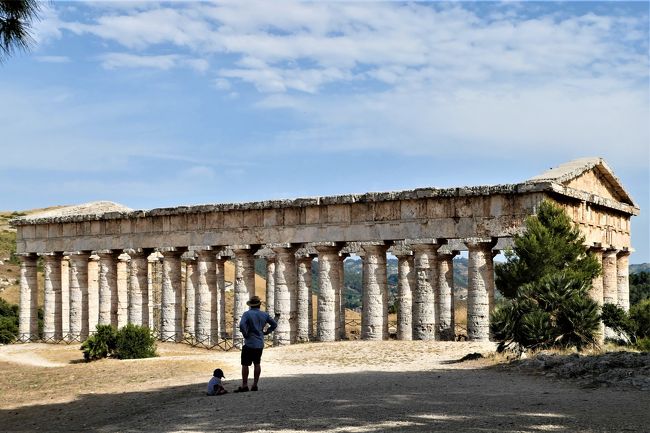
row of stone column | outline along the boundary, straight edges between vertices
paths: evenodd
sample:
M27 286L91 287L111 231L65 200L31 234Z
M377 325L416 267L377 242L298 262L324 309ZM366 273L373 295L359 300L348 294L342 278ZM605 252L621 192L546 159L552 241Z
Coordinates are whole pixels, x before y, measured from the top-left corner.
M240 342L239 319L247 308L246 302L255 292L254 256L260 246L240 245L231 247L235 269L232 330L226 330L224 263L227 257L217 254L221 247L199 249L186 261L184 288L181 279L182 257L187 248L162 248L162 275L159 323L154 323L151 283L152 275L147 259L152 250L99 251L91 256L90 252L69 253L68 300L63 289L62 253L43 254L45 276L44 339L63 339L67 330L73 339L85 339L97 324L109 324L120 327L129 322L159 329L161 341L179 341L188 336L201 343L211 344L230 335L235 342ZM274 335L274 344L281 345L312 340L331 341L346 338L343 263L348 254L342 253L343 244L326 243L313 245L317 254L296 255L299 244L272 247L273 257L267 257L267 311L277 319L278 326ZM454 338L453 258L456 252L439 250L444 241L409 242L394 254L398 257L398 316L397 339L450 340ZM372 340L388 339L388 292L386 258L389 242L362 243L363 285L361 339ZM492 261L494 241L490 239L465 240L469 250L468 337L472 340L489 340L489 317L494 301L494 285ZM37 307L36 254L22 255L20 335L24 341L37 337ZM319 262L316 328L313 320L311 263L316 256Z

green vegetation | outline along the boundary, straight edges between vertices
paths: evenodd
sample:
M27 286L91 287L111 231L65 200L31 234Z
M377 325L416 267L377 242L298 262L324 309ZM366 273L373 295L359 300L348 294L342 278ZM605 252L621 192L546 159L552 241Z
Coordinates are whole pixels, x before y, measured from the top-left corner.
M10 263L15 264L19 264L19 260L15 254L16 252L16 234L17 233L5 230L0 230L0 256L10 256Z
M127 325L118 330L110 325L97 325L96 333L90 336L87 340L82 343L81 347L86 361L91 361L111 356L120 359L135 359L156 357L156 345L155 338L147 327L130 324Z
M629 281L629 297L630 305L634 305L644 300L650 299L650 271L643 271L635 274L630 274Z
M630 308L629 314L624 310L618 306L613 304L604 304L602 311L602 319L604 324L620 335L625 336L630 343L637 348L644 351L650 351L650 299L648 299L636 304Z
M599 322L598 306L588 295L592 279L600 273L600 266L595 258L583 250L584 239L560 206L546 201L541 204L537 215L526 218L526 233L514 236L514 250L506 252L506 262L495 265L497 288L506 299L493 313L490 328L494 338L500 341L498 351L513 348L520 352L526 349L538 349L556 347L575 347L579 350L587 346L596 345Z
M16 340L18 333L19 309L17 305L13 305L0 298L0 344L8 344L13 342Z

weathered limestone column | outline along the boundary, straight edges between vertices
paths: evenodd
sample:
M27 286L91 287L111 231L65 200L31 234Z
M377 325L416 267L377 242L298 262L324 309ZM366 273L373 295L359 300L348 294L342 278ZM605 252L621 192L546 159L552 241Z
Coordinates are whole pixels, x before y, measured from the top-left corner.
M98 279L99 285L99 316L98 323L102 325L110 325L117 326L117 313L116 309L117 305L117 270L116 261L119 254L111 250L102 250L97 252L99 259L99 275Z
M70 275L69 279L70 293L70 335L73 340L85 340L89 334L88 309L88 261L90 254L87 252L76 252L70 254Z
M436 339L448 341L454 341L455 337L454 297L453 260L454 256L459 253L456 251L446 251L444 252L438 251L437 258L437 276L438 280L436 298L436 309L435 313L436 321Z
M589 292L590 297L600 306L602 307L604 299L604 281L602 272L592 280L592 286ZM602 266L603 262L603 256L606 249L599 247L594 247L589 249L596 259L598 263ZM601 320L600 324L599 333L600 333L598 341L602 344L604 342L605 334L605 329L604 324Z
M121 328L128 323L128 304L129 300L128 287L128 266L130 258L128 255L123 253L117 257L118 260L116 266L116 319L117 327Z
M617 256L618 250L614 249L607 249L603 254L602 264L603 270L603 303L608 303L618 305L617 267Z
M413 330L413 339L420 340L435 340L435 285L437 281L436 272L436 253L440 245L431 243L411 244L414 254L414 265L416 278L415 285L415 289L413 293L413 314L412 318Z
M404 251L395 254L398 259L398 297L397 340L412 340L413 331L412 318L412 291L415 286L415 278L413 253Z
M89 332L93 333L96 329L99 319L99 262L100 258L97 254L93 254L89 257L88 268L88 310Z
M269 315L273 317L275 314L275 275L276 261L275 257L269 256L266 259L266 310Z
M361 245L365 253L362 257L363 263L362 325L361 332L361 338L367 340L379 340L388 339L388 299L386 265L386 251L388 247L385 245L371 245Z
M311 288L312 284L312 275L311 264L313 259L311 255L307 255L297 259L297 318L296 341L301 342L308 342L311 336L310 320L312 319L309 309L311 308L311 302L308 302L312 292Z
M490 336L489 327L489 316L494 306L493 302L494 296L494 278L492 248L496 243L493 239L471 238L464 241L469 250L468 273L467 325L468 339L472 341L489 341Z
M212 344L218 340L219 336L219 326L221 298L221 293L220 288L217 283L217 262L215 252L210 249L197 251L196 271L197 275L196 296L196 332L197 340L203 343ZM222 270L223 263L223 259L220 262Z
M296 342L297 334L297 274L295 253L298 248L290 245L285 247L278 247L272 248L276 255L275 290L275 318L278 325L273 335L274 339L274 345L288 345Z
M126 250L131 258L129 266L129 283L130 287L129 296L128 321L133 324L144 326L151 327L149 311L149 274L147 257L152 252L149 250Z
M61 264L62 254L54 252L52 253L43 254L44 280L44 305L43 328L43 339L46 341L57 341L62 339L61 316L61 310L62 306L61 299Z
M629 310L629 258L630 252L627 250L623 250L618 253L616 266L617 268L617 302L620 307L627 311Z
M218 335L225 340L227 334L226 319L226 307L225 284L225 276L224 269L226 258L218 255L215 259L215 271L216 277L215 281L216 287L215 292L218 297L217 317Z
M241 347L243 344L243 338L239 329L239 324L241 317L247 308L246 302L249 301L251 290L254 294L255 286L254 259L253 252L249 246L240 245L231 247L235 256L235 271L233 321L233 342L236 347Z
M196 333L196 324L198 320L196 302L197 296L196 292L199 285L197 267L198 269L198 263L194 256L183 256L182 260L185 264L185 277L184 316L184 334L191 337L199 336Z
M320 341L334 341L336 338L335 294L340 283L337 264L339 260L338 253L340 248L336 246L315 246L318 252L319 270L319 289L317 317L317 336Z
M335 297L335 303L337 336L336 337L337 340L345 340L347 337L346 333L345 296L345 278L344 263L346 258L349 257L350 253L342 253L338 254L339 260L337 264L337 273L339 278L339 282Z
M19 255L21 264L20 273L20 299L19 322L19 333L18 340L24 342L38 339L38 302L37 298L38 292L37 269L37 255L29 253Z
M184 251L178 248L167 248L161 251L163 257L163 269L161 299L161 341L173 341L180 342L182 339L182 302L181 279L181 262L180 258Z
M160 325L159 321L155 321L154 308L155 304L154 293L154 281L156 277L156 264L158 260L153 254L147 257L147 282L148 304L149 324L149 328L153 330L158 330Z
M69 279L70 275L69 266L70 260L69 256L64 254L61 267L61 286L62 290L61 294L62 312L61 317L63 339L69 341L70 339L70 300Z

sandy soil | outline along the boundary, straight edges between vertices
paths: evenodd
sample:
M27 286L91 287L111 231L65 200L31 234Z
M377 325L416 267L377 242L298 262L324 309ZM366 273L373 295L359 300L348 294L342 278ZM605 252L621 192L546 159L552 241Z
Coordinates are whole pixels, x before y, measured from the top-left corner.
M0 347L0 431L167 432L415 432L446 431L471 432L535 432L546 431L591 432L647 431L650 424L650 392L614 387L595 388L519 372L514 369L495 368L495 358L457 363L463 355L474 352L490 353L494 345L462 342L349 342L306 344L265 350L260 391L214 397L204 396L204 388L214 367L221 367L226 375L226 388L232 391L239 383L239 353L210 351L172 344L159 345L159 358L129 361L105 360L83 364L78 346L31 344Z

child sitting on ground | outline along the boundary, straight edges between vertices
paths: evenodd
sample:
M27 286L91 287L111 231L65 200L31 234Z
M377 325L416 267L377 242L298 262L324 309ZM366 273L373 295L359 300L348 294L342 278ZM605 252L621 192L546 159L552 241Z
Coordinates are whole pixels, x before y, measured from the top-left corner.
M227 393L221 382L221 378L225 378L222 370L218 368L213 371L213 376L210 380L207 387L207 395L211 396L220 395Z

